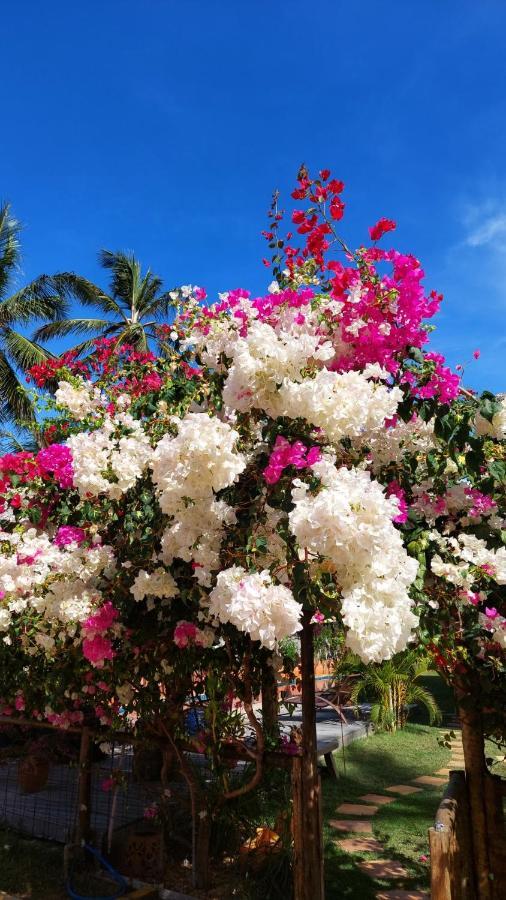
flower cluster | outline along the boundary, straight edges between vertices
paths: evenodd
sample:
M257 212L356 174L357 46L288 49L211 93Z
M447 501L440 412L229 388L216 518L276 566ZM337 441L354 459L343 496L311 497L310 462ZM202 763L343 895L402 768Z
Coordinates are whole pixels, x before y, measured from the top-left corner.
M366 661L378 661L388 657L404 647L417 623L408 590L416 576L418 564L406 554L400 534L391 522L400 515L398 496L386 497L382 487L366 472L358 469L336 468L333 459L325 458L311 468L320 481L320 489L314 494L303 481L294 481L293 493L294 508L289 515L290 527L300 548L324 560L333 572L342 594L342 617L347 630L347 644Z
M182 419L173 419L172 424L177 430L177 435L165 434L156 446L151 463L152 475L161 510L172 518L161 539L163 562L168 565L178 558L195 564L194 573L200 583L210 585L210 572L218 567L224 526L235 522L235 513L226 503L215 499L215 494L232 485L246 466L245 456L237 450L239 434L227 423L203 413L189 413Z
M234 566L218 573L215 586L209 596L209 614L223 624L229 623L235 626L239 631L248 633L253 640L258 640L265 648L274 649L277 645L278 641L300 630L301 604L296 601L291 591L286 586L274 584L268 571L248 573L241 566Z
M389 658L412 641L419 619L438 650L452 639L455 658L497 673L504 642L506 562L504 493L506 400L459 394L459 380L439 355L424 349L441 296L425 292L423 268L415 257L375 243L392 235L396 223L383 217L369 230L372 244L352 250L335 230L344 215L343 184L324 170L314 180L302 169L294 195L293 227L301 246L281 233L283 216L275 204L266 238L273 253L271 286L261 297L237 288L208 303L202 289L187 285L171 294L176 317L158 328L163 357L101 338L86 361L71 353L34 367L34 383L54 390L41 416L45 446L36 453L7 454L0 461L0 649L4 681L0 703L65 726L89 717L108 725L124 711L144 722L161 714L199 687L235 684L240 696L246 678L258 685L261 666L283 638L299 632L302 620L332 623L365 662Z
M292 444L280 435L277 436L274 447L270 455L268 465L263 471L264 478L268 484L275 484L280 478L284 469L293 466L297 469L301 469L310 466L320 458L320 447L307 448L301 441L296 441Z
M117 416L115 421L107 417L102 426L93 431L74 434L67 441L67 446L71 453L73 472L73 483L82 496L97 496L105 494L114 499L118 499L121 495L133 487L142 474L152 455L149 439L139 422L127 414Z

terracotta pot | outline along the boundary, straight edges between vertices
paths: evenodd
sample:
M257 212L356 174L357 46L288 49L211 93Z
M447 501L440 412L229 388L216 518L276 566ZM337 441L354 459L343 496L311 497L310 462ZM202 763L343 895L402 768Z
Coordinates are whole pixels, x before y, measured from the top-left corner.
M19 786L24 793L33 793L40 792L47 784L49 772L49 760L34 756L28 756L18 761L17 778Z
M164 870L164 855L163 838L161 829L145 829L141 827L128 835L123 861L122 872L130 877L150 881L158 882L162 879Z

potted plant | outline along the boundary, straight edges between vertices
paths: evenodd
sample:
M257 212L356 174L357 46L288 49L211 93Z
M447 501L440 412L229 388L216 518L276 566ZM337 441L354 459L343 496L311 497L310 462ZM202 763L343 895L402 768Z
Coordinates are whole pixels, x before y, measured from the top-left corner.
M34 793L42 791L47 783L49 775L50 763L50 749L46 738L43 737L38 739L29 741L25 744L23 755L20 756L17 769L17 777L18 785L24 793Z

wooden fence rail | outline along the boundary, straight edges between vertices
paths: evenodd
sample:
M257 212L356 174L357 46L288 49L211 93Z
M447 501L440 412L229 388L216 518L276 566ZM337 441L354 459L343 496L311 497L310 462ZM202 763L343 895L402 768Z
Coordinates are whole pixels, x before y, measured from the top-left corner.
M429 829L429 840L431 863L431 900L476 900L477 896L473 866L473 835L466 777L464 771L453 771L450 776L449 783L437 812L435 825ZM499 777L489 773L484 781L487 816L491 826L489 850L491 870L494 874L492 896L498 900L506 899L506 838L503 799L506 794L506 782Z
M472 844L471 827L466 782L464 772L456 771L451 773L450 780L437 813L435 825L429 829L429 840L431 863L431 900L474 900L475 896L471 864Z

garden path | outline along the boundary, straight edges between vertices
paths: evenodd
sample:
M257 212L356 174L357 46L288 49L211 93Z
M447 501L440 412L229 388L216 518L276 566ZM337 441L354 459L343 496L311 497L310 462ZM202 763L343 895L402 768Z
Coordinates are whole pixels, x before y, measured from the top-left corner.
M358 862L360 869L374 880L391 881L395 883L392 889L382 890L376 894L376 900L430 900L430 892L423 890L410 890L403 887L403 881L409 878L409 872L396 860L386 858L384 845L373 836L373 819L383 805L394 803L397 797L408 795L422 791L425 787L446 786L451 769L463 769L464 763L461 735L458 734L451 742L452 757L447 766L430 776L420 776L414 779L408 784L397 784L384 789L391 795L370 793L359 797L360 803L342 803L336 811L342 818L329 820L329 825L348 836L337 841L338 847L348 853L371 854L371 858Z

